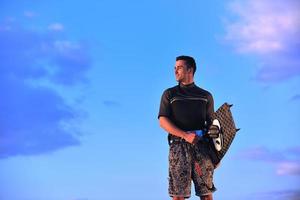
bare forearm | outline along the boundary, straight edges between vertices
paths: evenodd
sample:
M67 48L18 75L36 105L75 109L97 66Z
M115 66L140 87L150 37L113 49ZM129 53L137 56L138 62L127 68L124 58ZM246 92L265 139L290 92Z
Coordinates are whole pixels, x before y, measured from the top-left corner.
M177 136L181 138L185 138L186 134L186 132L180 129L176 126L166 117L161 116L159 119L160 127L161 127L169 133L173 135Z

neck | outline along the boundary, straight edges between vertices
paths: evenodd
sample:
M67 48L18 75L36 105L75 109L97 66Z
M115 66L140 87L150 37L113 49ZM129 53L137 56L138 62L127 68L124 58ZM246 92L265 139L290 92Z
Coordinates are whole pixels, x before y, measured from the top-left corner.
M193 77L191 77L187 78L187 79L180 82L181 84L186 85L192 84L194 81Z

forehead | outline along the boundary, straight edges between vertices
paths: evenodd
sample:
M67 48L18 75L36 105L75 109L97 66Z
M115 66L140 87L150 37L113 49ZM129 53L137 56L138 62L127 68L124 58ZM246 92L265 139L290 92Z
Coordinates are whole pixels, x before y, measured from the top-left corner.
M180 66L186 66L186 62L183 60L178 60L177 62L176 60L175 67Z

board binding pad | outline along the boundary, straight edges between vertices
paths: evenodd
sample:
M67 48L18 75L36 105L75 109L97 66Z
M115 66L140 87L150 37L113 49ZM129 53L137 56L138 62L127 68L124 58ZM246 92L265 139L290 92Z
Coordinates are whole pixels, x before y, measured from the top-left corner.
M222 146L221 150L216 150L213 140L210 141L211 151L210 151L212 162L213 162L215 166L219 163L227 152L232 142L235 137L236 133L239 129L236 128L234 121L233 116L230 110L231 105L227 103L225 103L217 109L217 111L212 114L212 121L216 119L219 121L221 127L220 131L222 142L221 140Z

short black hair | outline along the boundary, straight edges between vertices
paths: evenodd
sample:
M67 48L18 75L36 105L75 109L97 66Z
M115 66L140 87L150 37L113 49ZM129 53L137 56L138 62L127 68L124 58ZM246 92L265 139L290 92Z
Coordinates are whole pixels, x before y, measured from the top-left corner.
M189 56L182 55L177 57L176 56L176 61L180 60L184 60L186 62L187 68L192 68L193 70L193 74L195 74L196 70L196 63L193 57Z

